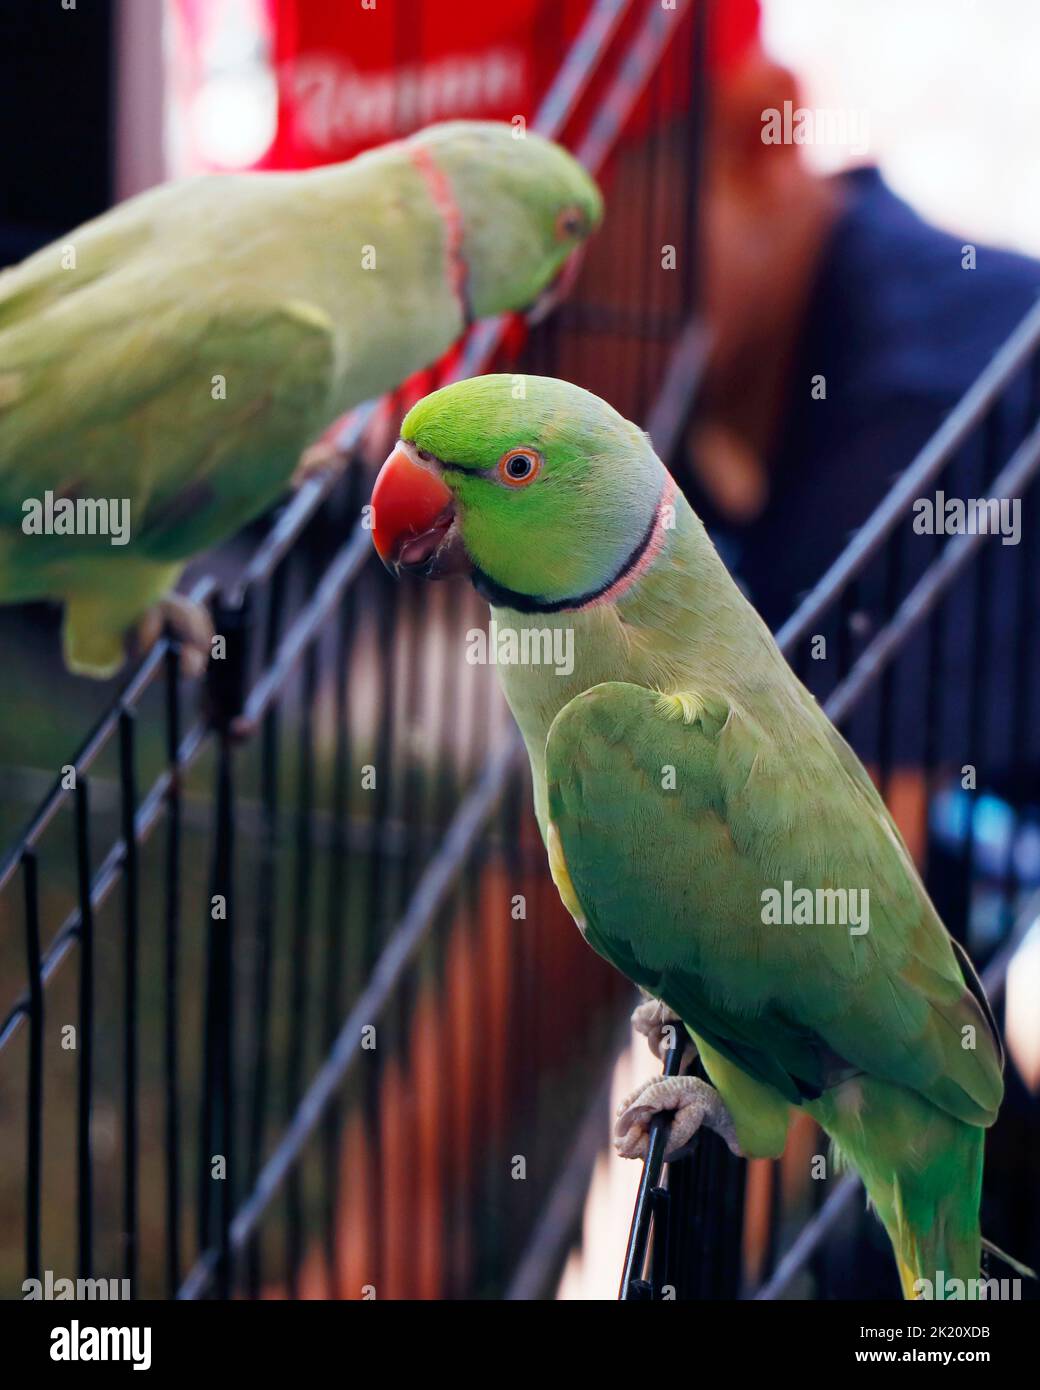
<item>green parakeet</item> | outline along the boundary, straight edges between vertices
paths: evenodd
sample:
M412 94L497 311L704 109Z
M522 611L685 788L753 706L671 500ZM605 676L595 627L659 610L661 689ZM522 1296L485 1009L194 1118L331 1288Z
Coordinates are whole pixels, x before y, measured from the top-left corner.
M519 140L510 124L455 121L340 164L305 172L206 176L157 188L125 203L0 275L0 603L53 598L65 604L64 650L72 670L108 676L122 664L124 634L151 614L145 627L157 632L156 613L191 556L227 537L270 505L286 487L302 449L338 414L395 386L447 350L471 318L529 306L548 288L572 251L600 221L602 200L591 178L564 149L531 133ZM205 627L180 604L185 636L205 642Z
M682 1019L714 1087L693 1077L651 1080L623 1108L617 1146L629 1157L644 1153L651 1114L672 1108L672 1151L705 1123L748 1157L782 1153L792 1106L809 1112L860 1176L894 1247L906 1296L979 1277L983 1140L1002 1097L1002 1050L979 980L938 917L897 828L861 763L784 660L771 634L726 571L704 530L640 430L595 396L559 380L492 375L461 382L429 395L411 410L373 492L375 544L389 566L430 576L466 571L491 605L499 675L530 755L538 817L558 890L589 944L647 992L660 1020Z

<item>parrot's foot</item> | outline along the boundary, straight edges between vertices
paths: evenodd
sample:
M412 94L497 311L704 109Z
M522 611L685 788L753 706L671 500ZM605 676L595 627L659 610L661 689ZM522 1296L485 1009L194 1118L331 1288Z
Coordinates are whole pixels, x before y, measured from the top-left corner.
M174 637L180 643L180 668L185 677L198 678L204 673L211 653L214 629L210 614L205 608L180 594L169 594L148 611L137 627L136 646L142 654L148 651L160 637L165 627L169 627Z
M340 451L332 439L323 438L308 447L301 455L291 479L292 488L297 489L312 479L330 477L342 471L349 461L349 454Z
M636 1008L631 1015L631 1023L636 1031L646 1036L651 1052L663 1062L667 1053L680 1038L684 1039L683 1067L696 1056L696 1049L687 1034L681 1019L660 1000L650 998Z
M614 1144L619 1155L628 1158L645 1158L648 1148L650 1123L656 1114L673 1111L665 1157L670 1162L688 1145L702 1125L718 1134L734 1154L740 1155L733 1120L718 1092L699 1077L675 1076L652 1079L638 1088L618 1108Z

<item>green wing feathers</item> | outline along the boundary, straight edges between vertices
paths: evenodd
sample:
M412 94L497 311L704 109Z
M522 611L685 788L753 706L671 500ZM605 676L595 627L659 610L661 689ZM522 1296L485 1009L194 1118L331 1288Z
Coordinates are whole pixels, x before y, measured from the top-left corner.
M104 633L105 659L78 663L83 670L118 665L118 640L193 555L226 538L270 506L286 488L301 451L340 412L400 380L449 345L459 326L458 307L443 279L442 228L414 169L393 167L312 175L207 177L157 189L123 204L0 275L0 602L84 599ZM129 503L130 543L113 547L107 534L25 535L23 503L49 494L58 499L124 499ZM366 241L377 241L385 270L366 274L359 257ZM141 591L140 606L126 600L132 588Z
M549 813L592 946L678 1013L700 1044L705 1066L730 1108L746 1153L769 1154L782 1148L786 1104L801 1104L819 1120L862 1174L903 1262L915 1278L940 1254L925 1214L941 1210L951 1272L977 1277L982 1128L993 1122L1002 1096L1002 1058L984 1005L966 983L957 956L888 813L858 761L809 698L789 694L779 737L767 738L750 715L707 693L666 694L621 682L598 685L568 703L551 725L546 750ZM862 935L841 924L764 923L763 890L796 888L869 890L869 923ZM752 1080L753 1090L733 1075L734 1066Z
M90 305L91 289L84 289L61 324L53 315L0 335L8 387L0 408L0 524L21 527L23 499L44 493L130 498L135 548L161 541L163 558L173 558L167 515L177 513L195 523L178 548L181 557L207 543L215 512L233 508L245 520L284 486L285 449L319 424L328 395L333 358L331 324L310 306L288 303L202 299L189 307L170 304L139 318L130 297L121 304ZM62 553L79 543L96 549L108 544L105 537L61 537ZM102 313L107 320L103 335L96 331ZM195 508L176 504L194 495ZM202 483L207 484L205 505L200 505ZM33 554L44 548L34 539Z
M1000 1058L987 1018L962 976L953 948L882 805L853 784L829 741L799 744L797 759L764 739L749 718L711 699L666 697L625 683L609 683L578 696L555 719L546 745L549 804L577 895L598 948L633 966L643 987L671 990L669 1002L695 1030L698 1009L739 1055L752 1039L781 1067L796 1095L812 1094L852 1069L907 1085L956 1117L974 1125L992 1123L1002 1092ZM788 881L797 887L869 889L869 930L857 936L841 925L764 925L762 892ZM746 1058L767 1080L774 1069L766 1059Z

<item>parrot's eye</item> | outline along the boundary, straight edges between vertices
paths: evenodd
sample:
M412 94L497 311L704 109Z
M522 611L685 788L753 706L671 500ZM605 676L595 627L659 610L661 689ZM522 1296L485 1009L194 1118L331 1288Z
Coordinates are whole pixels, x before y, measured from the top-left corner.
M499 461L498 472L501 481L512 487L522 487L533 481L540 471L542 463L541 456L533 449L521 447L509 450Z
M574 239L584 235L586 228L585 217L581 209L576 206L570 206L560 210L556 218L556 235L559 240Z

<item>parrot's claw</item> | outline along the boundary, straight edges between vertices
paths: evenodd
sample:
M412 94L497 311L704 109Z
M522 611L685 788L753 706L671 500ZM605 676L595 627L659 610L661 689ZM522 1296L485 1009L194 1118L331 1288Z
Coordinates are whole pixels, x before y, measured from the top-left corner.
M699 1077L675 1076L652 1079L635 1090L618 1108L614 1144L619 1156L629 1158L645 1158L648 1148L650 1123L656 1114L669 1111L673 1112L665 1156L671 1162L691 1141L701 1127L705 1126L720 1136L735 1155L740 1155L732 1118L718 1092Z
M204 673L211 653L214 629L209 612L202 606L179 594L169 594L147 613L138 625L136 634L138 650L143 654L151 648L167 626L180 646L180 666L182 674L191 678L198 678Z
M332 440L322 439L305 449L300 457L291 479L291 487L296 490L313 478L322 478L340 473L349 461L349 455L341 451Z
M662 1062L679 1037L684 1037L683 1068L696 1056L696 1049L688 1037L681 1019L660 1000L650 998L636 1008L631 1015L631 1023L636 1031L646 1036L651 1052Z

